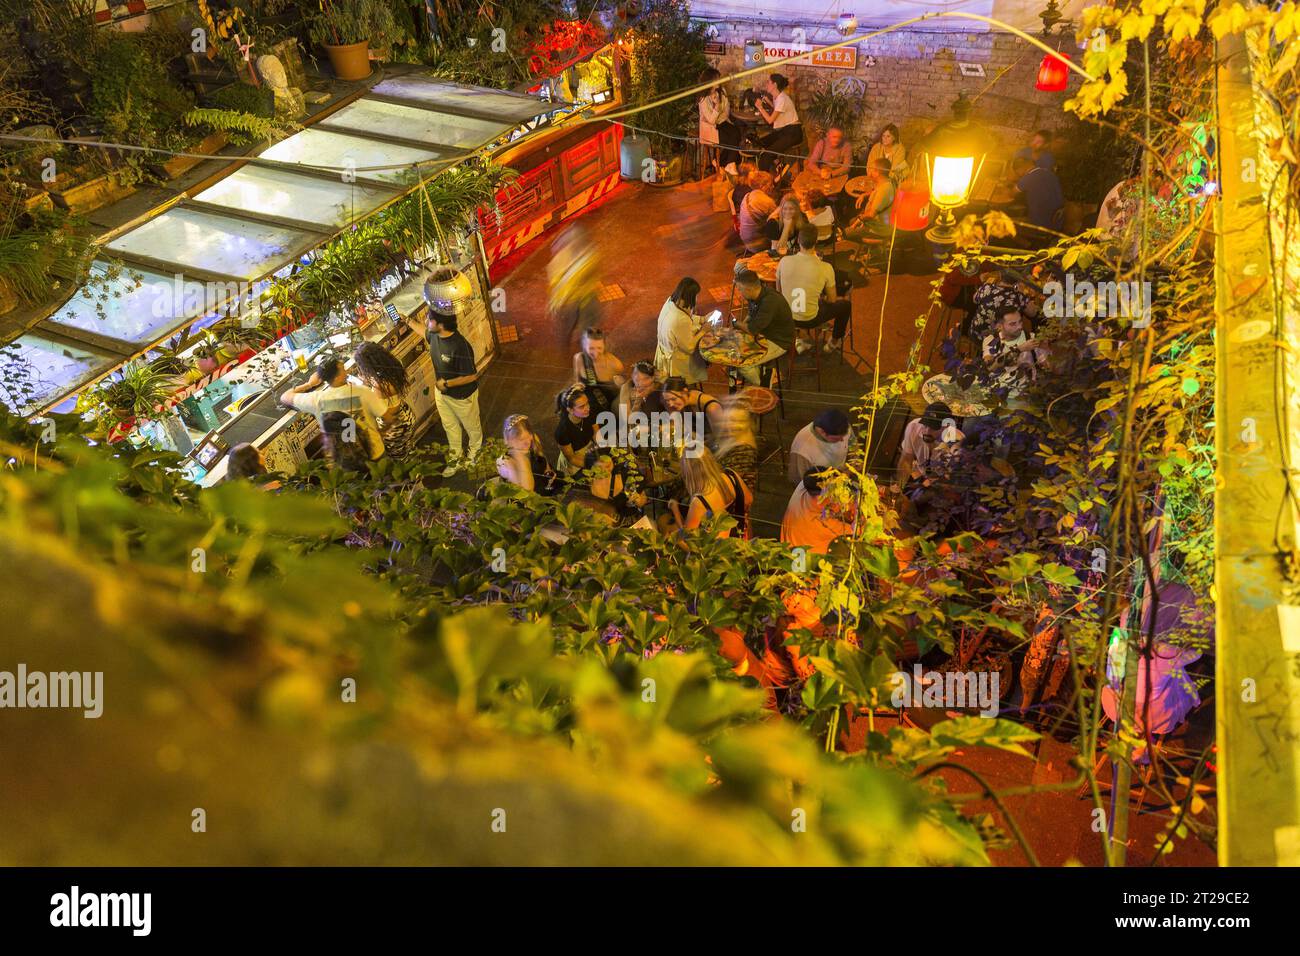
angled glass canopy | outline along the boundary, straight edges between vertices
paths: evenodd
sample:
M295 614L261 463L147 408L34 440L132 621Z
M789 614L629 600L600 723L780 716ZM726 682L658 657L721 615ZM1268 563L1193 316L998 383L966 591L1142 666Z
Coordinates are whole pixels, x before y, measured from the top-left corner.
M332 114L318 124L321 128L369 133L398 138L416 143L460 149L472 148L486 144L514 128L516 122L473 118L362 98Z
M108 243L107 250L148 260L155 268L171 264L179 272L215 273L241 280L251 281L276 270L320 242L320 236L294 229L186 208L173 208Z
M133 345L147 345L172 332L179 325L203 312L208 295L204 284L190 279L179 273L168 275L153 270L127 267L114 268L107 262L98 258L91 266L89 282L77 290L64 306L54 312L47 322L107 337Z
M440 166L429 162L443 155L441 151L411 147L366 138L360 134L353 135L316 128L308 128L268 148L260 154L262 158L323 168L333 171L353 169L357 179L366 179L399 184L414 183L414 164L424 162L419 174L427 176ZM377 166L396 167L384 169L369 169ZM335 172L341 182L344 174ZM442 167L451 164L449 159Z
M346 106L267 149L257 157L271 163L247 162L194 196L185 198L111 240L91 267L92 278L65 303L16 341L17 359L10 350L2 360L7 378L14 368L30 377L17 400L27 414L53 406L63 408L77 390L184 328L216 317L230 298L257 296L260 283L426 179L533 119L553 112L560 106L537 97L461 85L426 76L409 75L385 80Z
M445 107L450 110L475 114L488 118L524 122L556 109L560 105L541 100L536 97L483 88L467 87L420 75L409 75L384 80L371 89L374 94L413 101L428 107Z
M37 333L28 333L21 336L6 349L4 359L5 385L0 391L0 398L7 393L21 414L32 414L47 406L52 400L71 392L121 363L121 357L86 346L61 342Z
M393 196L392 192L365 186L356 182L333 181L275 168L246 166L195 196L198 201L226 207L235 212L245 210L301 220L338 229L368 214Z

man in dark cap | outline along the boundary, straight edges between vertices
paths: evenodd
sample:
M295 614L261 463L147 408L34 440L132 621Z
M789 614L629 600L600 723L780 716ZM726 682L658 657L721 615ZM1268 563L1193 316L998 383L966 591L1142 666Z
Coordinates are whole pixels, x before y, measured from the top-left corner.
M955 419L949 405L936 401L927 406L921 417L910 422L905 428L895 482L890 490L896 493L907 486L909 481L924 479L937 457L944 454L963 438L962 433L957 429Z
M792 442L789 456L788 477L792 483L799 484L810 469L842 468L846 462L848 449L849 419L847 414L839 408L824 409L807 425L796 434Z

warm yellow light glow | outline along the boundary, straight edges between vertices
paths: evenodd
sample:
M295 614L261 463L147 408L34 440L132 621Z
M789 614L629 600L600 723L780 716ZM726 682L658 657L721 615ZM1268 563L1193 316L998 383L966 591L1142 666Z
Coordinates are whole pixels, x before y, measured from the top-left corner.
M971 183L974 165L974 157L960 157L934 156L931 174L931 198L937 204L943 206L957 206L965 203Z

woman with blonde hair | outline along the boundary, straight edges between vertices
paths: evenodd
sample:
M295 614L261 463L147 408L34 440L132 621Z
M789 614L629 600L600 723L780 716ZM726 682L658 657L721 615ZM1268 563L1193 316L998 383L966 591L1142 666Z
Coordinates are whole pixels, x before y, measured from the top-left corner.
M527 416L520 414L513 414L506 417L503 427L503 436L506 446L506 453L497 460L497 470L501 478L514 485L544 495L554 495L560 488L560 478L545 457L540 441Z
M731 469L723 468L703 444L696 439L684 449L681 459L681 477L687 493L690 497L687 514L683 517L678 501L670 501L669 506L681 530L691 530L700 526L704 520L724 511L735 518L741 535L746 539L750 538L749 511L754 496L740 477ZM720 532L720 537L729 537L729 531Z
M576 382L584 385L597 413L611 409L618 398L619 392L626 379L624 363L609 349L606 335L600 328L590 327L582 332L579 343L580 351L573 356L573 368Z

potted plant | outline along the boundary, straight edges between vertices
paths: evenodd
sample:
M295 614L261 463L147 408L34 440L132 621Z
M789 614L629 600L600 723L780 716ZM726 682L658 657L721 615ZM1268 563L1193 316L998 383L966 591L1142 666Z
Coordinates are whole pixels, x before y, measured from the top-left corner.
M629 100L632 105L641 106L654 102L694 81L709 64L704 54L705 37L703 24L690 21L688 5L682 0L655 0L643 6L643 14L632 31L628 57L630 78ZM647 145L656 167L655 185L670 185L681 177L681 157L687 139L697 131L698 106L693 98L685 98L643 110L637 116L637 124L647 131L648 144L638 138L625 144L629 150ZM632 175L640 175L643 159Z
M390 2L386 0L319 0L320 10L309 23L309 36L313 42L324 46L336 75L340 80L359 80L370 76L369 50L372 43L381 47L398 33Z
M175 378L161 373L148 364L137 363L123 368L119 378L103 382L79 399L79 413L92 407L100 424L104 426L111 441L121 437L142 419L148 420L155 416L158 408L173 394L176 383Z
M824 135L831 126L842 129L849 139L853 138L857 125L864 113L864 104L862 99L837 90L831 83L816 90L803 111L817 131L818 136Z

